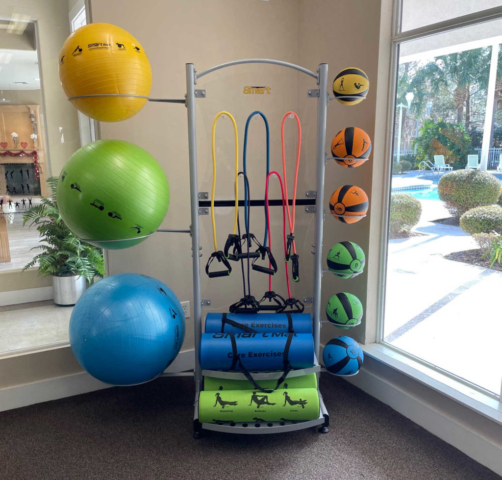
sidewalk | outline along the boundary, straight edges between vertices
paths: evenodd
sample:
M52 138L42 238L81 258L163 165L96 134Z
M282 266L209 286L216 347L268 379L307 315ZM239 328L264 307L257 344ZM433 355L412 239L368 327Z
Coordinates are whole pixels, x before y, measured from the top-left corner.
M432 200L422 200L423 212L421 221L414 230L427 235L389 241L385 327L385 341L407 352L491 391L500 393L502 382L502 351L499 346L502 335L502 314L494 309L502 290L502 272L444 259L443 255L451 252L477 248L475 241L458 227L433 223L431 219L444 218L449 215L440 202Z

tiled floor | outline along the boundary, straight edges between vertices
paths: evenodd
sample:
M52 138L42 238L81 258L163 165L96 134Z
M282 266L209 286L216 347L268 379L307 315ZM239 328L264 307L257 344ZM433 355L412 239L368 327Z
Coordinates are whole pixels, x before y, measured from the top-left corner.
M52 301L36 302L18 305L0 307L0 354L4 354L12 351L30 349L63 342L68 342L68 326L73 307L66 307L56 306Z

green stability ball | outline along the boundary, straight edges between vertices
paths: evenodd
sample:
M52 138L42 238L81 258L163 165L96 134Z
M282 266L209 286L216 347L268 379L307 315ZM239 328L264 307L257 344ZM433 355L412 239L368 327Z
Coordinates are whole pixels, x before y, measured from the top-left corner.
M341 278L352 278L362 273L365 265L365 255L362 249L356 243L348 241L344 241L334 245L329 252L327 258L328 268L337 276Z
M147 235L155 232L163 220L168 210L170 195L168 180L160 165L148 152L129 142L117 140L101 140L89 144L78 150L68 161L60 175L57 192L57 202L62 218L73 233L83 240L102 248L115 249L128 248L145 240Z
M328 302L326 308L327 319L337 327L343 329L360 325L363 313L363 307L361 302L355 295L348 293L339 293L332 296Z

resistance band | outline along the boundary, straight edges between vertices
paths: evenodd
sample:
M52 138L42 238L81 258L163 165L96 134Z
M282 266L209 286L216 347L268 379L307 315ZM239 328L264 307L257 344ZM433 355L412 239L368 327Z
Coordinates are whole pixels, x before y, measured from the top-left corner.
M288 299L286 300L281 296L272 290L272 276L269 277L269 291L265 293L263 297L260 301L260 310L274 310L279 313L283 312L288 308L292 309L292 311L302 313L304 309L304 305L298 300L291 297L291 293L289 277L288 263L286 259L287 251L286 220L286 209L287 201L282 180L278 172L273 171L268 174L266 181L265 194L266 218L269 234L269 240L270 246L272 241L271 236L269 201L269 181L272 176L276 176L279 181L281 189L283 212L283 240L285 260L286 284L287 282ZM268 301L268 304L263 302ZM272 304L273 301L276 305Z
M301 150L301 125L299 117L295 112L289 111L284 116L282 120L281 129L282 153L283 170L284 188L286 200L287 212L290 233L287 237L286 262L292 261L292 275L293 281L298 282L299 280L299 255L297 254L294 233L295 223L296 201L299 166ZM286 119L291 115L295 116L298 128L298 139L296 165L292 203L292 215L289 206L289 199L287 186L285 147L284 128Z
M244 174L247 174L247 152L248 130L250 122L255 115L260 115L264 121L266 132L266 175L270 174L269 173L270 167L270 137L269 126L268 121L266 117L262 112L258 111L253 111L249 116L246 122L244 139L243 158L243 170ZM265 229L263 245L265 248L267 245L267 241L268 227L265 221ZM249 229L249 218L247 213L245 210L245 216L246 228ZM249 199L247 192L245 192L245 203Z
M237 124L233 116L229 112L223 111L218 113L213 122L212 133L212 152L213 174L211 205L211 214L213 233L214 252L210 257L206 266L206 273L210 278L226 276L230 275L232 270L230 264L222 251L218 250L217 241L216 226L214 208L216 181L216 152L215 139L216 125L218 120L221 116L226 115L230 118L233 124L235 137L235 207L233 233L229 235L229 239L237 237L238 205L238 161L239 157L238 138ZM226 270L210 272L209 268L214 259L225 266Z
M318 392L316 388L290 388L278 390L272 393L263 394L255 390L201 391L199 398L199 421L203 423L230 424L241 422L257 423L277 421L281 422L314 420L318 418L320 409Z

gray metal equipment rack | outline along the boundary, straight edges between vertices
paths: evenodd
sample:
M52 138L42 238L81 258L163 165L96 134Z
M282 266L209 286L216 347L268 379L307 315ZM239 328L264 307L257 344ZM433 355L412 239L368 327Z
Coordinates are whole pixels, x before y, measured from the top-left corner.
M295 64L269 59L243 59L215 66L197 74L193 64L186 64L186 84L187 88L186 101L188 123L191 215L191 229L193 260L194 321L195 357L195 369L194 374L196 389L194 408L194 437L199 438L203 430L245 434L267 434L288 432L318 426L321 433L328 433L329 416L319 391L320 414L317 420L293 422L289 421L257 423L240 423L228 422L200 423L198 419L198 411L199 393L202 388L203 376L241 380L246 379L243 373L201 370L199 358L199 348L202 330L202 305L200 276L199 243L199 214L200 202L198 189L197 168L196 113L195 103L197 98L204 98L206 94L205 90L196 90L196 84L198 79L217 70L243 64L270 64L293 69L316 79L316 87L308 91L308 96L317 99L317 143L316 156L317 170L316 174L315 227L314 279L313 316L315 355L318 360L320 351L321 305L322 255L322 247L324 212L323 208L326 155L325 150L327 109L329 100L328 93L328 64L320 64L316 73ZM252 374L256 380L280 378L282 372L264 373L257 372ZM317 360L314 368L297 371L292 371L289 376L301 375L314 372L319 376L321 368Z

